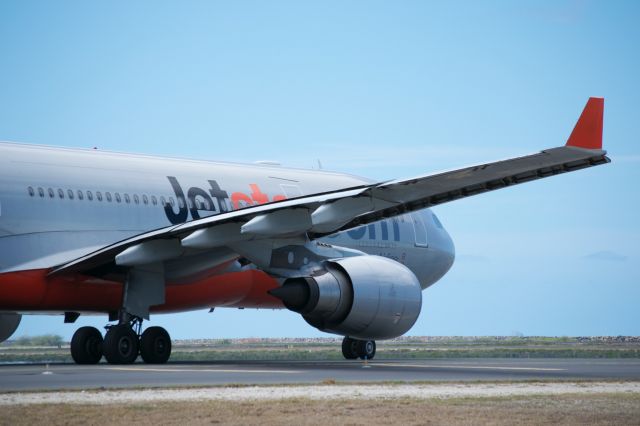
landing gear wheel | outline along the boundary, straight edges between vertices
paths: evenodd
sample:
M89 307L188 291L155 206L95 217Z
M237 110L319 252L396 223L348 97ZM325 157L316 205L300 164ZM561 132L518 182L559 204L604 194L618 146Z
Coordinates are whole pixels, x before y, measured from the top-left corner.
M342 352L345 359L356 359L359 357L358 348L358 340L348 337L344 337L342 344Z
M365 360L370 360L374 358L376 351L376 345L375 341L371 340L358 340L357 343L357 350L359 358Z
M111 364L130 364L135 361L138 355L139 344L138 337L129 324L122 324L109 328L104 338L103 349L104 355L107 361Z
M171 341L168 333L163 327L148 327L143 333L140 339L140 354L145 363L158 364L162 364L167 362L171 353Z
M78 329L74 334L71 341L71 355L76 364L97 364L103 356L103 337L99 330L93 327L86 326Z

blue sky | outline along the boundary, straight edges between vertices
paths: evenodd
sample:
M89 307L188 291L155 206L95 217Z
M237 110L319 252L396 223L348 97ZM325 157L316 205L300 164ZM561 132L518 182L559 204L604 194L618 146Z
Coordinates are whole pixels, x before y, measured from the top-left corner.
M564 144L589 96L605 96L604 144L614 163L458 201L434 209L456 242L458 258L450 274L424 293L423 313L409 335L640 335L639 209L640 155L637 126L640 115L640 3L631 1L439 2L414 1L288 2L234 1L168 2L3 1L0 5L0 140L235 161L276 160L292 166L329 168L384 180L504 158ZM291 312L218 309L212 314L202 312L154 317L152 323L165 326L174 337L305 336L323 335ZM59 317L26 317L16 335L55 332L69 338L77 326L64 325ZM80 318L77 324L105 325L102 318Z

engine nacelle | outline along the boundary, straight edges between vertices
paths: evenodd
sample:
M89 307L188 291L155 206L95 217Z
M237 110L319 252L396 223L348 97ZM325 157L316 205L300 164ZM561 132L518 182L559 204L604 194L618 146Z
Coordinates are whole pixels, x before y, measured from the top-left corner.
M4 341L11 337L18 327L21 321L22 314L12 313L0 313L0 342Z
M324 271L310 277L287 279L280 288L270 291L271 294L281 299L288 309L300 313L309 324L323 331L360 339L385 339L397 337L407 332L414 324L420 314L422 299L421 286L415 275L405 266L387 258L376 256L357 256L327 262Z

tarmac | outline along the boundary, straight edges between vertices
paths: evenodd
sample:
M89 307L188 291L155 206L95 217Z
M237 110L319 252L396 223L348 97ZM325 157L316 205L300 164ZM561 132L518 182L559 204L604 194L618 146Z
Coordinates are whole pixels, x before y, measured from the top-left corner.
M466 359L413 360L376 360L365 363L360 361L234 361L185 363L116 365L102 364L88 366L71 364L22 364L0 365L0 392L17 391L97 389L209 386L217 386L237 384L248 385L388 382L440 382L529 381L640 381L640 359Z

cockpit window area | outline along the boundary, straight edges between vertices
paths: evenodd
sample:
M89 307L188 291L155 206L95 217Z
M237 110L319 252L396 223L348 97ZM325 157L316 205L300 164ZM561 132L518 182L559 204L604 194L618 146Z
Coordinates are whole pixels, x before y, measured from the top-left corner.
M438 228L443 229L444 229L443 225L442 224L435 214L432 214L432 217L435 224Z

